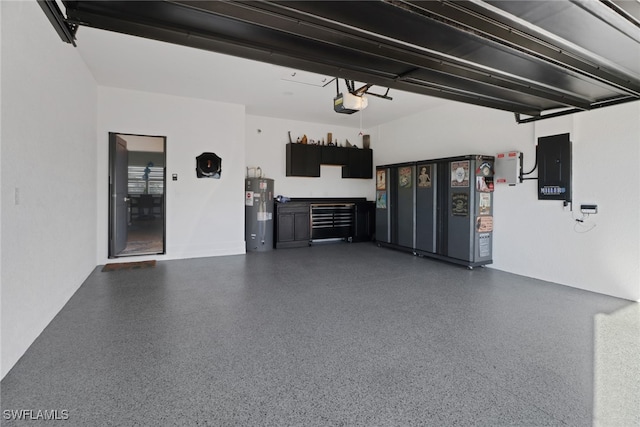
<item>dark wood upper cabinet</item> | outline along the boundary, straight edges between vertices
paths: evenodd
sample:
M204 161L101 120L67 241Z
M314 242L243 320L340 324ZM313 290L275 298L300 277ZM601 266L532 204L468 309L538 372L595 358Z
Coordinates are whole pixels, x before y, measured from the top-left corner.
M348 155L348 151L341 147L333 146L321 146L321 163L327 165L347 165L349 160Z
M320 164L335 165L342 165L342 178L356 178L371 179L373 176L373 169L372 150L359 148L313 145L294 143L289 143L286 147L286 176L320 177Z
M314 145L298 144L289 143L286 147L286 176L320 177L321 151L321 146Z
M367 178L369 179L373 177L373 170L372 149L353 149L347 148L348 158L347 166L343 167L342 172L342 178Z

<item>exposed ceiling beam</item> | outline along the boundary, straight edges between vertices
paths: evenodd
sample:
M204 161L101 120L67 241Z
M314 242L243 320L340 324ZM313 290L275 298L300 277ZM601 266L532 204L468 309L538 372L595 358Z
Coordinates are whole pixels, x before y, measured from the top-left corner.
M511 3L507 9L501 9L504 3L477 0L461 1L426 1L398 0L329 2L325 1L173 1L65 1L70 22L217 52L336 77L534 116L556 109L587 110L607 100L640 100L640 72L633 63L621 65L601 52L597 54L516 15L520 12L527 14L544 3L525 1ZM635 27L628 19L620 16L604 1L588 5L594 23L615 29L609 33L625 38L626 46L639 47L640 43L632 41ZM582 2L565 1L548 3L558 5L573 18L584 15Z
M54 0L38 0L37 2L51 23L63 42L69 43L75 46L75 33L78 27L65 21L65 18L57 4Z
M572 52L570 46L559 37L552 37L538 30L535 25L510 19L507 14L499 14L485 2L459 1L454 2L446 0L439 1L387 0L391 3L404 7L414 13L418 13L427 17L444 19L449 25L455 25L475 36L482 37L494 42L536 57L553 65L561 67L577 74L597 80L605 84L612 85L618 89L634 96L640 96L640 82L634 81L613 65L609 64L610 70L592 63L589 59L580 57L578 53Z
M425 85L428 81L455 92L456 87L463 87L471 82L481 83L489 86L486 90L491 91L491 86L544 99L551 99L563 105L584 109L589 109L589 100L570 93L540 85L535 82L488 67L482 67L420 46L407 43L401 43L377 33L350 26L345 26L336 21L329 20L288 7L287 3L281 4L252 3L244 2L239 3L190 1L175 1L175 3L223 16L250 22L259 22L261 27L348 50L354 54L374 57L378 60L395 61L400 66L410 70L417 69L430 70L431 80L425 79ZM317 62L324 58L316 58ZM317 55L323 55L321 50ZM398 73L398 79L403 80Z

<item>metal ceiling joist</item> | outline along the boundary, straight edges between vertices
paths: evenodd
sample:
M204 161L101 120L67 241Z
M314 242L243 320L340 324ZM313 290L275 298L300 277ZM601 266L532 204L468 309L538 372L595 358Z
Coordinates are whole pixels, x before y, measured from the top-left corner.
M597 80L602 83L614 86L618 89L631 95L640 96L640 82L635 82L628 76L612 65L610 70L594 64L587 58L582 58L576 53L571 52L571 47L557 37L551 38L538 30L534 25L511 19L505 14L499 15L492 10L487 3L477 2L428 1L424 2L392 0L387 0L394 4L401 5L414 13L420 13L445 19L449 25L456 25L472 34L523 52L575 73Z
M51 0L38 0L37 2L51 23L55 30L63 41L76 47L75 38L75 33L77 29L77 26L67 23L64 16L55 1Z
M541 120L568 115L580 112L580 110L574 109L566 109L568 110L563 110L545 114L538 116L534 116L526 118L522 118L521 114L515 113L516 122L519 124L528 123ZM620 97L622 98L608 100L592 104L591 109L595 109L600 108L617 105L629 102L629 97Z
M66 1L68 22L204 49L297 69L509 111L535 118L550 110L580 111L598 107L607 102L623 102L640 99L640 70L629 60L622 66L613 59L604 57L513 14L513 10L528 14L542 3L526 1L508 3L512 10L501 9L506 3L476 0L455 2L385 0L381 1L245 1L241 2L201 1ZM590 12L599 23L614 27L616 37L625 37L626 46L640 48L640 43L629 42L629 33L634 26L604 5L605 12L590 4ZM561 4L571 13L582 9L567 0Z
M544 99L550 99L562 105L585 109L589 109L589 100L526 80L497 70L478 66L419 46L395 42L387 38L354 27L341 25L336 21L329 21L307 13L290 8L287 3L280 5L244 2L240 3L188 1L175 1L177 3L227 17L257 23L263 28L287 33L305 39L317 41L351 51L355 54L370 56L387 61L394 61L410 69L421 69L434 71L431 75L443 75L457 78L450 82L448 87L452 92L458 87L463 87L470 82L477 82L503 89ZM444 85L443 79L439 79L438 85Z
M347 32L350 27L369 34L379 44L379 40L389 39L405 41L420 38L429 42L427 34L421 38L421 30L438 24L438 22L418 21L408 25L410 31L404 30L405 25L394 25L398 22L403 22L401 18L407 18L397 13L397 2L389 3L395 6L391 9L376 9L375 12L364 13L373 7L369 1L365 3L341 2L341 8L324 8L323 2L276 2L269 2L266 7L275 12L277 7L287 11L288 16L294 16L291 11L303 13L302 18L307 19L318 17L328 25L338 23L342 25L341 31ZM565 79L568 74L573 80L582 80L585 86L602 86L615 87L607 80L609 76L603 73L603 79L597 79L585 72L579 72L557 63L526 53L521 48L512 50L530 62L533 77L555 73L552 80ZM535 93L533 89L544 88L548 91L544 99L554 100L560 105L572 105L577 108L590 109L590 103L602 98L580 96L571 89L572 85L559 86L537 82L532 78L520 77L512 73L510 76L527 88L519 90L520 93L534 93L540 97L540 92ZM465 64L460 69L466 70L479 69L492 78L508 74L501 69L502 63L494 67L488 64L483 65L479 63L469 65L469 61L457 61L456 65ZM639 79L625 77L617 87L623 94L631 92L630 100L637 98L636 89L640 87ZM423 56L433 55L436 61L441 61L441 65L447 65L445 54L434 53L422 48L418 53ZM491 81L506 90L513 89L503 82ZM440 2L420 2L421 5L439 6ZM506 50L506 45L493 46L494 50ZM622 93L610 93L611 97L618 98ZM420 64L425 68L435 69L438 67ZM438 30L450 31L450 28L441 26ZM374 15L385 17L376 21ZM394 60L393 53L386 56ZM599 67L588 71L592 71L599 72ZM482 79L474 76L473 80L477 81ZM532 2L514 2L519 4ZM363 13L357 13L359 7ZM439 34L430 34L436 38ZM561 49L557 50L561 53L565 52ZM545 70L538 69L545 66ZM471 2L458 2L466 4ZM469 35L475 37L474 33ZM348 7L352 8L344 11Z
M281 33L260 31L259 36L256 29L245 23L231 21L227 18L209 14L204 16L207 20L207 28L197 29L184 23L178 19L181 14L174 8L168 8L166 2L152 6L147 2L139 2L140 9L130 7L133 2L108 2L109 10L102 10L103 2L88 2L85 6L72 12L69 17L76 22L95 27L214 51L298 69L331 75L417 93L509 111L517 111L523 114L534 115L539 112L539 108L532 108L526 103L501 99L454 88L428 82L417 85L415 81L403 83L398 73L370 67L371 58L367 57L358 62L348 61L350 56L339 50L339 56L329 60L324 56L330 48L319 43L306 40L290 40L282 37ZM256 41L245 42L238 36L252 31ZM274 49L271 44L264 44L265 39L272 43L277 40L278 48ZM167 16L172 18L171 24L162 20ZM127 14L122 13L118 6L125 7ZM190 19L194 19L194 14L189 14ZM144 20L139 16L144 14Z
M590 2L575 0L571 0L571 2L588 11L595 17L604 21L609 25L614 27L637 41L640 41L640 32L636 31L640 28L640 2L631 0L619 0L615 1L609 0L599 0L599 2ZM616 13L608 14L602 14L602 5L607 6ZM631 26L624 24L621 20L626 20Z

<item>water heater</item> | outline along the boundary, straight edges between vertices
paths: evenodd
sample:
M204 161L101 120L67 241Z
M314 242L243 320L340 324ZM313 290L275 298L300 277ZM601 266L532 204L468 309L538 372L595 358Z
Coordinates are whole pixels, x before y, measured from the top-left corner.
M256 251L268 251L273 249L273 242L274 180L260 177L245 179L245 238L247 252Z

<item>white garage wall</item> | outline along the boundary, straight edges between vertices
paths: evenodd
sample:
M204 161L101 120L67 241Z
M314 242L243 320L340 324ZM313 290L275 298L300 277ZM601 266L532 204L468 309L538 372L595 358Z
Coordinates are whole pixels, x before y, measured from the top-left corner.
M338 142L344 144L346 140L362 148L360 129L323 124L247 115L246 122L246 163L248 167L261 166L264 176L274 179L275 193L291 197L365 197L370 200L374 200L375 191L372 179L342 179L341 166L321 165L321 178L305 177L286 177L286 145L288 141L288 131L291 131L292 141L306 134L308 138L316 140L324 137L326 143L327 133L331 132ZM371 142L371 147L375 153L377 147L375 139Z
M574 115L575 144L573 161L575 165L574 174L579 184L575 186L576 209L580 203L598 203L598 214L591 217L597 226L594 230L581 236L576 249L576 270L582 269L583 280L592 285L591 289L609 294L620 295L630 299L640 300L640 176L636 171L640 162L640 101L623 106L606 108ZM563 280L569 283L572 275L570 271L564 271Z
M445 106L380 126L377 132L381 147L374 152L374 163L380 164L468 154L494 154L516 149L524 153L525 173L534 166L537 137L570 132L573 151L573 212L563 208L561 201L537 201L537 181L531 180L513 187L496 186L494 202L494 268L632 300L640 300L640 230L639 226L640 194L640 177L636 172L624 173L636 168L640 157L640 103L636 102L523 125L516 125L513 114L450 102ZM577 226L572 216L580 218L579 207L581 203L598 205L599 213L590 217L584 224Z
M97 85L78 53L71 45L62 42L36 2L0 2L2 41L2 132L1 136L2 228L1 237L2 253L1 376L5 375L79 287L95 266L95 252L96 206L95 202L96 114Z
M108 132L114 132L143 135L163 136L167 138L166 235L166 255L160 256L128 258L129 260L190 258L244 253L244 193L245 159L244 137L245 121L244 106L137 91L100 87L98 91L97 176L98 223L97 230L97 263L102 264L115 261L108 258ZM196 157L204 152L213 152L222 158L222 173L220 179L196 178ZM171 174L178 174L178 181L172 181Z

